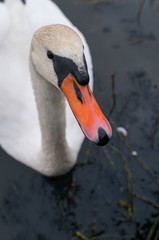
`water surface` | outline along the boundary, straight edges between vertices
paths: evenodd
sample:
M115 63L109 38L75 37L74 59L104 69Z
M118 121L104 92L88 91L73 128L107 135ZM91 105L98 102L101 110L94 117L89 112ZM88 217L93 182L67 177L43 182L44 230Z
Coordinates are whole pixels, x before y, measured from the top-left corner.
M159 234L159 196L159 79L159 1L119 0L102 1L96 4L95 1L61 0L56 0L56 2L65 13L68 18L83 32L90 46L94 66L95 88L94 93L104 113L109 116L113 127L113 136L109 144L105 147L98 147L85 140L79 155L76 167L65 177L48 179L17 162L1 150L0 183L0 234L2 240L26 240L30 239L43 240L80 239L76 234L77 230L89 239L93 237L112 240L117 239L140 239L159 240ZM116 126L121 126L127 129L129 135L125 138L121 137L116 131ZM132 151L136 151L138 155L133 157ZM151 229L154 234L150 236ZM114 80L115 86L111 87Z

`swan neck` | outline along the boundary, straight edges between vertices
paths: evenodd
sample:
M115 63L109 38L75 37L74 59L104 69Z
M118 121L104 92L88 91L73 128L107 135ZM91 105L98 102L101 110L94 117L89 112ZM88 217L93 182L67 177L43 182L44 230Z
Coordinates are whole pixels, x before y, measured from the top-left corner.
M30 67L32 83L34 91L35 99L37 106L38 113L41 130L41 145L42 157L48 166L48 171L54 171L47 175L59 175L69 171L72 166L73 166L75 161L72 157L65 137L66 120L65 111L65 99L62 92L49 82L40 75L36 71L32 62L31 61Z

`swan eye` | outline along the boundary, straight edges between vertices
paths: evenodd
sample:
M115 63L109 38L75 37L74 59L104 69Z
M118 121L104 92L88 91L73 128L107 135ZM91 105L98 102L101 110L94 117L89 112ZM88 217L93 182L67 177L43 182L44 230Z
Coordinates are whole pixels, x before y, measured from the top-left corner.
M47 57L52 60L54 57L53 53L49 50L47 52Z

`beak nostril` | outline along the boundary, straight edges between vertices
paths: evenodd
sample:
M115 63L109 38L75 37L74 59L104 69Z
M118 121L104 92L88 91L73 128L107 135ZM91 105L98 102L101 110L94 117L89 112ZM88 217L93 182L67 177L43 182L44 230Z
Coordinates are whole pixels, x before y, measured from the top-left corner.
M79 71L73 74L77 77L76 78L77 82L81 85L84 86L88 84L89 82L89 77L88 73L84 70L80 70L82 71Z
M100 127L98 130L98 133L99 139L97 143L97 145L102 146L106 145L109 141L110 139L104 129Z

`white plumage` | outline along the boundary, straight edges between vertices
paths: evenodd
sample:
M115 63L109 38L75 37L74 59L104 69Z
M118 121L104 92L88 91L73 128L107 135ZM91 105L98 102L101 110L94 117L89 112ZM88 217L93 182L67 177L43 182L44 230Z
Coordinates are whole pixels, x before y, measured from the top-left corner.
M67 97L75 95L77 105L73 102L73 107L76 113L76 107L78 104L78 109L85 109L86 117L82 118L82 114L79 115L83 125L82 129L90 140L102 146L107 143L111 135L111 127L96 103L90 91L88 86L83 87L78 78L78 74L82 74L82 79L88 76L83 54L83 50L86 58L90 80L90 87L93 88L93 83L92 62L88 46L85 39L78 29L71 23L57 6L49 0L27 0L25 5L19 0L6 0L6 3L0 3L0 20L2 24L0 26L0 82L1 86L0 91L0 143L4 150L14 158L38 171L43 174L50 176L56 176L68 172L74 165L83 140L84 136L61 90L65 93L64 81L67 86L67 81L71 82L74 87L69 93ZM57 70L55 66L58 58L63 59L69 59L72 63L70 71L66 78L62 80L62 87L59 86L59 72L63 74L64 69ZM57 56L55 61L49 59L47 55L49 49ZM90 105L89 111L86 104L87 100ZM91 117L86 116L88 111ZM83 95L80 95L80 91L83 91ZM77 72L77 77L75 72L75 68ZM78 81L76 82L76 76Z
M64 24L74 29L81 37L85 47L85 53L92 86L93 81L92 72L92 62L88 46L83 36L76 27L75 28L59 8L54 3L49 0L27 0L26 6L19 0L6 0L6 3L0 3L0 17L1 21L0 30L0 82L1 85L0 90L0 140L2 148L9 154L16 159L29 166L47 175L56 175L56 174L50 165L50 171L45 170L45 163L41 161L41 134L35 101L34 98L30 77L29 66L29 53L31 41L34 32L39 28L45 25L52 24ZM66 102L67 112L66 121L67 125L66 132L66 138L74 156L76 158L82 143L84 136ZM72 164L74 164L74 159Z

